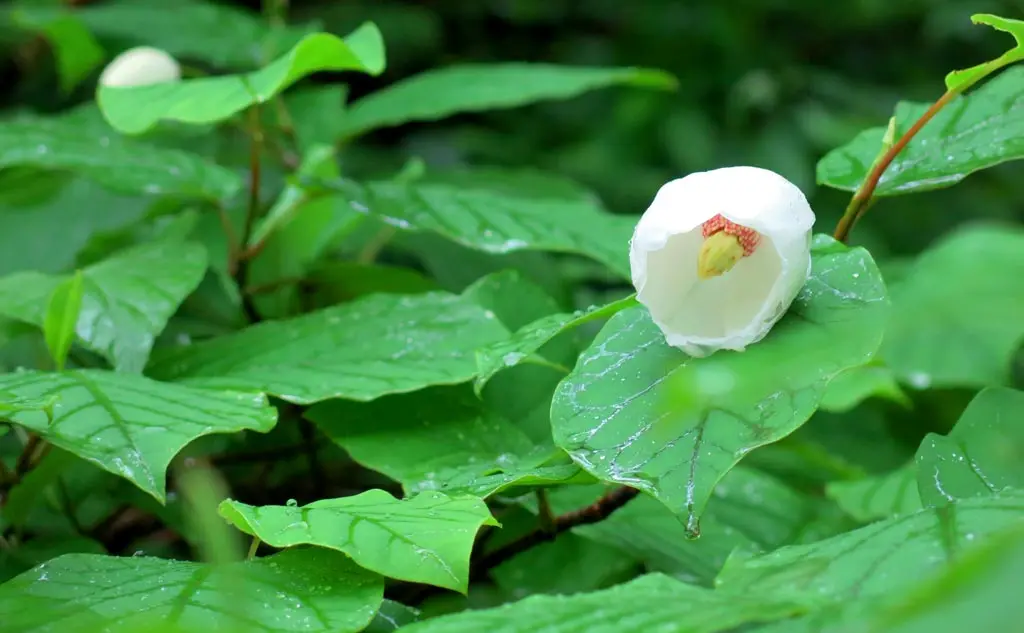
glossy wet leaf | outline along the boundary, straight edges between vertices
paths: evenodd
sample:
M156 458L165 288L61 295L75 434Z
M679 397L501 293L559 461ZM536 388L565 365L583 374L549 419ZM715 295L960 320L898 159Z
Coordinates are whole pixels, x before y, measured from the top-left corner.
M372 620L383 596L383 579L356 566L342 554L320 550L289 550L269 557L224 565L171 560L149 557L119 557L71 553L40 565L0 586L0 617L6 633L36 633L64 631L151 631L155 625L172 625L188 631L245 631L283 633L297 630L336 633L360 631Z
M482 525L497 525L483 501L474 497L451 497L435 492L426 492L405 500L396 499L383 490L371 490L354 496L334 499L324 499L302 506L251 506L231 500L223 501L219 513L241 530L255 536L274 547L289 547L308 544L344 552L361 566L389 577L438 586L465 593L468 585L469 558L475 536Z
M912 463L904 467L886 474L850 481L837 481L828 484L826 491L828 497L836 501L843 510L858 521L867 522L915 512L923 509L917 483L917 471Z
M380 89L352 103L345 119L347 136L358 135L377 128L393 126L413 121L434 121L460 113L518 107L541 101L572 98L591 90L618 85L628 85L659 89L674 89L677 85L675 78L662 71L649 69L577 67L538 63L503 63L499 64L466 64L428 71L405 79L388 87Z
M1009 19L990 14L976 14L971 16L971 21L975 24L983 24L1012 35L1015 41L1015 46L995 59L966 69L950 72L945 79L947 88L951 90L962 90L978 81L994 70L1024 59L1024 23L1020 20Z
M936 506L960 499L989 496L1009 489L1024 490L1024 392L1006 388L990 388L982 391L971 401L952 430L946 436L930 433L923 440L916 456L917 484L925 505Z
M460 296L437 292L410 296L372 295L360 300L311 313L292 319L266 322L210 341L169 350L155 358L147 373L161 379L185 380L196 385L235 390L262 391L292 402L307 404L332 398L367 401L389 394L413 391L432 385L455 384L471 380L476 372L474 350L509 336L491 313Z
M798 601L810 607L821 607L840 604L850 600L885 596L893 592L908 588L922 580L940 573L948 563L990 535L1010 526L1024 526L1024 496L1004 495L999 497L965 500L942 509L928 509L879 522L811 544L787 547L753 558L737 557L729 561L716 582L720 590L735 593L753 592Z
M340 71L351 70L377 75L384 69L384 53L382 37L376 26L367 22L344 39L325 33L316 33L305 36L289 51L260 70L242 75L231 75L193 79L176 82L127 87L102 86L97 92L97 101L105 117L114 128L125 134L139 134L166 120L192 124L207 124L220 122L255 104L264 103L306 76L319 71Z
M882 175L874 194L881 196L923 191L951 186L976 171L1008 161L1024 158L1024 121L1016 114L1024 95L1020 87L1024 81L1024 68L1011 67L964 96L958 97L945 106L909 143ZM817 165L817 180L819 184L854 192L868 173L881 148L885 127L876 127L862 132L847 144L829 153ZM899 138L932 104L900 101L895 110L896 128L895 137Z
M67 356L75 336L76 324L79 318L83 296L83 275L79 271L58 284L50 295L46 309L43 326L44 338L57 370L63 370Z
M1024 321L1018 317L1024 313L1024 275L1020 275L1021 255L1024 250L1024 232L1017 227L981 226L963 228L947 236L920 255L899 281L890 287L893 305L891 317L881 355L902 381L919 389L930 387L983 387L1009 382L1011 357L1024 336Z
M119 371L137 373L143 369L156 338L183 301L198 286L206 271L206 251L196 243L165 241L150 243L125 250L82 271L83 298L76 326L77 337L85 346L103 355ZM48 301L52 291L68 278L29 271L0 278L0 314L41 326L45 323Z
M824 237L815 242L812 275L786 315L766 339L742 352L721 352L698 360L668 346L644 307L623 310L611 318L556 392L551 411L554 440L588 471L603 480L634 486L653 495L686 520L691 531L698 532L697 520L716 483L750 450L780 439L797 429L815 411L830 379L840 372L870 360L880 342L887 312L886 288L870 255L862 249L850 249Z
M361 183L348 180L337 180L320 184L344 196L355 210L379 218L400 230L433 232L470 248L496 254L527 250L538 250L577 254L596 259L624 277L629 276L628 245L636 221L635 217L614 215L607 212L596 202L563 192L547 192L543 195L523 189L500 188L492 182L459 186L425 179L406 183L389 181Z
M0 375L0 392L31 400L56 398L51 421L44 412L27 410L5 415L16 423L38 433L50 442L128 480L160 501L165 499L165 471L171 459L186 445L198 437L214 433L228 433L249 429L265 432L274 427L276 412L261 395L204 390L153 381L140 376L99 370L74 370L61 373L26 371Z
M535 596L496 608L475 610L430 619L404 628L409 633L532 633L543 630L547 633L620 633L626 631L656 631L668 633L708 633L732 629L744 624L786 617L795 611L794 605L781 602L761 600L755 597L723 595L710 590L685 584L662 574L648 574L623 584L602 591L572 596Z
M364 633L390 633L399 629L403 626L413 623L419 619L419 610L386 598L382 603L372 622L364 629Z
M120 137L111 130L84 124L81 118L69 115L52 118L26 117L0 123L0 167L25 166L69 171L91 179L115 191L132 194L156 194L175 195L213 200L223 200L235 196L243 183L237 174L198 155L168 148L155 146Z
M53 396L42 398L23 397L13 392L4 390L0 390L0 419L8 419L5 417L15 413L29 411L42 411L49 416L52 415L52 409L57 399Z
M880 398L904 405L909 405L909 400L900 387L892 370L882 364L869 364L849 369L836 376L829 384L820 405L823 410L834 412L845 412L853 409L862 402L872 398Z

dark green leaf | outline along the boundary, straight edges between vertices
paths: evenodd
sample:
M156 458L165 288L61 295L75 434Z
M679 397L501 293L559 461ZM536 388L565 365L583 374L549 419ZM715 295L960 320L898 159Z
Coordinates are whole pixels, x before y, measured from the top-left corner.
M352 103L345 119L347 135L353 136L378 128L398 125L413 121L434 121L459 113L518 107L540 101L571 98L591 90L622 84L661 89L674 89L677 85L675 78L662 71L648 69L575 67L536 63L507 63L503 64L467 64L430 71L408 78Z
M59 373L28 371L0 375L0 392L9 392L20 398L33 399L57 397L51 422L43 411L22 411L7 415L13 421L38 433L54 444L129 480L161 502L165 496L165 471L173 456L194 439L212 433L226 433L249 429L265 432L273 428L277 413L260 395L210 391L157 382L138 376L95 370L78 370Z
M73 342L83 300L83 276L80 270L71 276L58 284L51 293L45 311L43 326L44 337L57 370L63 370L67 356Z
M861 522L869 522L915 512L923 508L918 490L916 470L912 463L904 467L886 474L850 481L841 481L829 483L826 490L829 497L835 500L846 513Z
M384 599L374 619L363 633L390 633L418 620L419 614L418 610L392 600Z
M677 513L685 514L690 531L698 533L698 518L716 483L746 452L784 437L804 423L815 410L830 379L841 371L868 362L879 345L888 309L883 281L871 257L863 249L850 249L824 237L815 242L812 275L785 317L764 340L743 352L721 352L697 360L665 344L663 335L642 306L615 314L556 392L551 411L554 438L582 467L601 479L637 487L652 494Z
M514 599L520 599L533 594L543 593L564 595L597 590L610 586L618 580L624 580L626 575L633 576L639 565L633 557L617 548L572 534L560 534L555 541L543 543L520 554L490 571L490 575L498 586Z
M390 577L444 587L465 593L468 586L469 556L477 532L482 525L497 525L483 501L474 497L450 497L436 492L426 492L405 500L398 500L382 490L371 490L352 497L320 500L304 506L251 506L227 499L220 506L220 513L238 528L275 547L290 547L302 544L310 544L343 552L363 567Z
M383 596L383 581L379 576L366 572L338 553L307 549L285 551L273 556L240 563L219 565L141 557L122 558L84 554L69 554L40 565L0 587L0 617L6 633L23 633L49 631L152 631L154 626L174 624L184 631L250 631L281 633L299 630L338 633L362 631L372 619Z
M93 71L104 59L104 50L82 22L72 15L38 15L32 11L27 11L17 8L12 16L16 22L28 28L41 32L46 38L53 50L62 92L69 93Z

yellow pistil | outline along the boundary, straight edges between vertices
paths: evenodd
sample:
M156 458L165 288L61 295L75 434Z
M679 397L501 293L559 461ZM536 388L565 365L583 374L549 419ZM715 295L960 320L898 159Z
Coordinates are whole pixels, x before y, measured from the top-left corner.
M737 237L722 231L718 231L705 239L698 256L697 270L699 279L707 279L721 275L731 270L744 255L744 249Z

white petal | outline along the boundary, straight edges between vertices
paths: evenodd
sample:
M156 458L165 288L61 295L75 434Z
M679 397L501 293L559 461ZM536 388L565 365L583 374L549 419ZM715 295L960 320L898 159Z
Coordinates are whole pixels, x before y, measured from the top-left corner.
M130 49L122 53L106 66L99 79L100 85L109 86L135 86L176 81L180 79L181 73L180 66L174 58L163 50L143 46Z
M809 275L811 231L815 217L805 197L796 186L774 172L754 167L731 167L693 174L664 184L638 223L630 245L632 276L639 301L645 305L670 344L694 356L704 356L720 349L740 350L762 339L790 305ZM724 275L704 280L697 278L697 256L703 241L700 225L718 214L761 233L761 240L756 250Z

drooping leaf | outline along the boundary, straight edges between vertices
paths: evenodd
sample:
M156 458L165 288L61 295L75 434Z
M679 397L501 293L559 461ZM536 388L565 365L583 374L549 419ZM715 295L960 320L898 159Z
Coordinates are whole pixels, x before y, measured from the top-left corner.
M371 490L355 496L317 501L303 506L251 506L228 499L220 505L220 514L237 527L275 547L291 547L302 543L342 551L365 568L393 578L434 585L465 593L468 586L469 558L475 536L481 525L497 525L483 501L474 497L451 497L435 492L425 492L409 499L399 500L381 490Z
M893 308L882 351L884 359L902 381L916 388L939 387L981 387L1009 382L1011 357L1024 336L1024 321L1018 316L1024 313L1024 275L1019 274L1024 243L1024 232L1015 227L977 226L960 230L946 237L918 257L913 265L891 289Z
M299 630L336 633L361 631L372 619L383 597L383 579L358 567L340 553L310 549L297 549L250 561L220 565L144 557L118 557L72 553L41 564L0 587L0 617L6 633L33 633L45 631L153 631L155 626L172 625L183 631L251 631L281 633Z
M377 128L393 126L413 121L434 121L459 113L518 107L540 101L571 98L592 90L620 84L660 89L674 89L677 85L676 79L663 71L649 69L576 67L536 63L505 63L501 64L468 64L433 70L411 77L373 93L351 104L345 119L347 135L354 136Z
M87 268L82 271L83 297L76 327L77 336L84 345L105 356L119 371L140 372L145 364L156 337L184 299L198 286L206 270L206 252L200 245L186 242L163 241L146 244L127 250ZM47 275L30 271L11 275L0 279L0 314L41 326L45 323L48 298L66 277Z
M244 391L262 391L296 403L308 404L332 398L367 401L389 394L413 391L432 385L455 384L471 380L476 372L474 350L509 336L493 315L462 297L438 292L411 296L377 295L287 320L265 322L217 339L176 349L170 349L155 358L147 373L162 379L187 379L190 384Z
M734 629L744 624L775 620L795 613L794 605L776 601L761 600L755 594L749 597L720 594L710 590L685 584L662 574L648 574L624 584L601 591L573 596L535 596L496 608L476 610L434 618L403 628L409 633L477 633L481 631L496 633L531 633L542 630L548 633L619 633L627 631L652 631L704 633Z
M83 275L79 270L69 278L59 283L49 297L45 311L43 327L44 338L57 370L62 371L74 338L83 298Z
M225 200L235 195L241 188L241 180L235 173L196 155L173 149L155 146L123 138L112 131L82 124L78 117L68 115L51 118L26 117L0 123L0 167L26 166L69 171L91 179L115 191L134 194L166 194L214 200Z
M829 483L826 489L828 497L834 499L846 513L861 522L868 522L919 511L923 508L918 490L916 469L912 463L904 467L886 474L850 481L839 481Z
M25 27L42 33L51 46L56 63L60 86L63 93L68 94L94 70L104 60L104 50L82 22L72 15L38 15L33 11L18 7L13 11L12 16L15 22Z
M226 433L249 429L265 432L272 428L276 420L276 410L260 395L212 391L156 382L140 376L97 370L74 370L61 373L26 371L0 375L0 392L8 392L19 398L34 400L56 397L51 421L44 411L23 410L5 415L14 422L40 434L52 443L130 481L161 502L165 497L165 471L171 459L192 440L211 433Z
M965 96L957 97L936 114L896 157L883 174L874 192L876 196L894 195L948 187L959 182L973 172L1024 156L1024 123L1016 114L1024 95L1020 88L1024 78L1024 68L1012 67ZM846 145L830 152L817 165L817 180L819 184L854 192L867 175L880 151L886 128L876 127L862 132ZM895 137L900 138L932 104L900 101L895 110Z
M830 379L841 371L868 362L879 345L888 307L883 281L869 254L861 249L849 249L823 236L815 242L811 276L785 317L764 340L742 352L721 352L696 360L665 344L663 335L642 306L615 314L556 392L551 411L555 441L589 472L604 480L640 488L658 498L675 512L685 515L691 532L698 533L698 518L717 481L748 451L786 436L806 421L816 408Z
M373 23L366 23L344 39L325 33L315 33L306 36L289 51L263 68L247 74L202 78L175 82L126 87L101 86L97 93L97 100L105 117L114 128L126 134L138 134L146 131L162 121L175 121L193 124L207 124L222 121L253 105L266 102L302 78L315 72L353 70L374 75L380 74L384 67L384 52L382 36Z
M401 230L434 232L467 247L495 254L527 250L539 250L584 255L603 263L624 277L629 277L628 250L627 245L636 222L636 217L612 215L595 202L562 192L558 195L539 195L526 189L516 190L495 187L492 181L458 186L425 178L412 182L379 181L361 184L350 180L338 180L319 183L344 196L355 210L376 217Z
M989 14L976 14L971 16L971 21L975 24L983 24L1012 35L1015 41L1015 46L995 59L966 69L953 71L948 74L945 79L946 86L950 90L961 90L975 83L989 73L997 69L1024 59L1024 22Z
M937 506L960 499L996 494L1009 489L1024 490L1024 392L1005 388L989 388L980 392L964 411L956 425L946 436L930 433L923 440L916 457L916 481L923 502L930 506Z
M945 564L987 536L1013 525L1024 526L1024 497L1017 495L965 500L942 509L928 509L879 522L811 544L787 547L753 558L736 557L728 562L717 580L718 590L736 594L750 592L798 601L810 607L822 607L841 604L850 600L883 596L912 586L921 580L941 572Z

